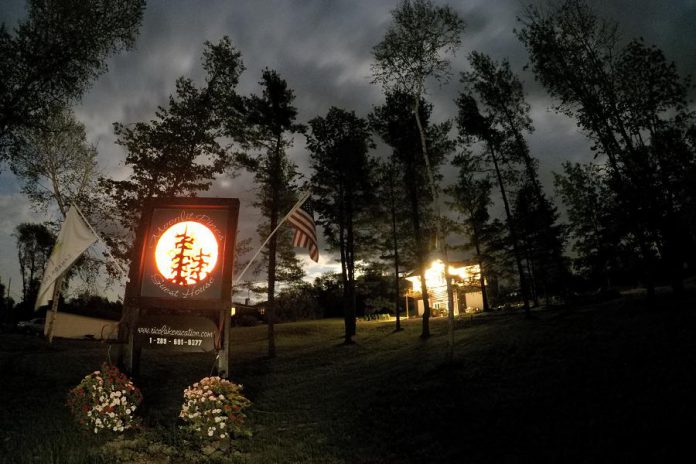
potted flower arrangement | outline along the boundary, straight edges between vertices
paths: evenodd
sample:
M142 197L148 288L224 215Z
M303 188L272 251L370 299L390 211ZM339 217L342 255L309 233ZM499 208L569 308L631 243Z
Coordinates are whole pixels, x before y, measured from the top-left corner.
M252 433L245 425L246 417L244 410L252 404L242 393L242 386L216 376L203 378L200 382L195 383L184 390L184 401L179 416L185 423L182 428L205 442L218 441L227 441L236 437L249 437Z
M142 401L142 395L138 388L133 385L132 381L117 368L104 363L100 372L96 371L84 377L80 384L69 392L67 403L73 416L81 428L96 434L103 431L120 432L132 428L138 424L138 420L134 413Z

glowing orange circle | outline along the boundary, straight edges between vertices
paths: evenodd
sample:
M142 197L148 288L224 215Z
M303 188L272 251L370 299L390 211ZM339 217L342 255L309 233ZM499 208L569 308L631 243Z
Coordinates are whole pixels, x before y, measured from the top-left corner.
M218 257L218 243L214 235L209 228L200 223L191 221L183 221L175 224L168 228L158 240L155 251L155 258L158 271L171 283L179 285L190 285L201 282L206 279L215 267Z

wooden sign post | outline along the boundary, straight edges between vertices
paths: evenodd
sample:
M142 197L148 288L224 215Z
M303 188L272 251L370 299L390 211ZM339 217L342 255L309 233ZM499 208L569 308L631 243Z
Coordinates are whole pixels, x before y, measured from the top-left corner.
M218 198L155 198L146 203L142 212L129 274L119 335L124 347L122 362L124 369L131 374L138 374L141 349L164 349L186 351L218 351L218 374L226 378L229 372L229 345L230 315L234 253L239 207L238 199Z

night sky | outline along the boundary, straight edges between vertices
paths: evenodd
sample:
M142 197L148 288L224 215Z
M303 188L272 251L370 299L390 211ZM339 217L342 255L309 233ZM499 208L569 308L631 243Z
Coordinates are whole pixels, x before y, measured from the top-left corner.
M200 83L203 77L200 61L204 40L215 42L227 34L241 53L246 68L238 88L241 94L260 93L257 83L265 66L277 70L295 92L299 123L325 114L332 105L366 116L373 106L383 103L382 88L369 82L373 48L382 38L391 20L391 12L398 0L305 0L285 1L149 0L135 49L110 59L109 70L96 81L76 108L77 117L86 125L89 143L97 144L101 171L117 179L127 176L122 148L114 144L113 122L130 123L152 119L158 105L165 104L178 76L192 77ZM467 23L462 45L452 63L453 79L445 86L430 85L428 98L434 105L434 119L442 122L457 113L453 101L458 91L458 73L467 69L466 57L473 49L489 54L497 61L507 57L524 82L536 130L528 138L532 154L540 160L540 174L548 195L553 195L551 171L559 171L563 160L589 161L592 157L587 140L577 129L574 121L549 111L550 100L529 71L522 70L527 61L526 52L513 33L517 16L526 2L519 0L453 0L448 2ZM668 59L675 61L682 75L696 75L696 0L613 0L591 2L599 14L619 21L619 29L624 40L639 36L665 50ZM5 166L0 179L0 277L5 284L12 278L12 296L18 301L21 295L21 283L14 238L10 235L19 223L45 219L33 213L28 203L20 193L18 183ZM240 217L241 238L253 236L259 215L252 206L254 186L250 175L243 173L236 178L222 177L205 196L239 197L242 205ZM24 0L0 0L0 20L11 29L24 14ZM308 155L303 137L298 137L289 155L307 176ZM304 258L306 272L312 277L335 266L333 258L323 252L318 265ZM111 296L121 294L121 288L107 292Z

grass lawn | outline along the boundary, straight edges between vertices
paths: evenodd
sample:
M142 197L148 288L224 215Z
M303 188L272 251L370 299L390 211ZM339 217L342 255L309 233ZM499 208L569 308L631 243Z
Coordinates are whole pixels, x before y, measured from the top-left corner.
M140 462L325 463L548 462L673 461L685 452L693 456L692 436L696 419L696 299L693 295L678 301L665 295L656 309L646 309L641 299L626 299L585 307L536 311L531 321L518 314L484 315L458 321L455 337L455 362L446 365L446 320L432 320L433 336L427 341L420 340L420 320L405 321L403 332L393 333L393 322L359 322L355 345L342 345L342 320L327 320L276 325L278 357L265 360L265 327L232 329L232 380L243 384L247 395L254 403L249 415L254 437L239 442L235 450L206 456L190 446L176 425L184 387L209 374L215 355L144 351L141 376L136 380L146 398L141 409L145 428L114 441L85 435L74 428L64 403L67 391L108 358L108 345L92 341L58 340L51 345L39 337L0 333L0 463Z

